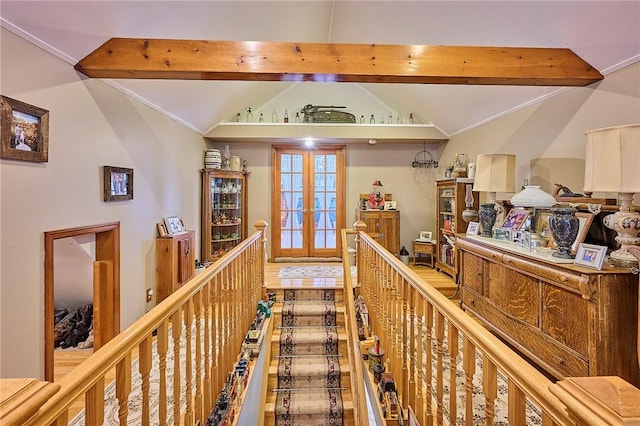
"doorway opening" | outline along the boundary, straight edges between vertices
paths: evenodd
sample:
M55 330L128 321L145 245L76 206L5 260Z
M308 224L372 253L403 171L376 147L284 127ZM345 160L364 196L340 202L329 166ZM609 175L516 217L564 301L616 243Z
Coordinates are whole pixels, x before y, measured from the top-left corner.
M274 146L272 152L273 187L272 232L272 251L274 260L285 258L341 258L341 241L339 232L345 225L345 146L319 146L312 150L308 150L287 146Z
M53 382L55 378L54 357L54 349L56 345L56 339L54 331L56 308L56 275L56 263L62 269L56 259L56 255L67 247L74 246L89 246L88 251L93 258L88 278L93 282L82 284L83 290L78 292L90 293L92 301L93 339L93 351L98 349L120 332L120 243L119 236L120 226L118 222L104 224L44 232L45 260L44 280L45 284L45 380ZM60 292L62 292L62 283L58 283Z

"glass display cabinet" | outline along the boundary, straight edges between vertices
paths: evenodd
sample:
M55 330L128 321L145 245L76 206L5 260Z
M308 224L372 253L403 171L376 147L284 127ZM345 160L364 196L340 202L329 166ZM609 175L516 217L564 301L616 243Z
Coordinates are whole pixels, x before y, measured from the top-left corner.
M202 174L202 223L201 236L202 242L201 253L202 261L214 261L223 255L247 237L247 192L246 179L249 174L239 171L212 169L203 169Z

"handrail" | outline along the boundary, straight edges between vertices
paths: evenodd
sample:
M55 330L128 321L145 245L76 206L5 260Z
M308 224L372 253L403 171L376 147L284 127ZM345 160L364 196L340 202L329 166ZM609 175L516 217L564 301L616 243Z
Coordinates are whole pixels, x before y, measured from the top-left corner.
M116 393L120 403L119 414L122 424L126 424L127 412L127 401L131 388L131 371L132 353L138 347L142 380L143 424L148 424L149 402L149 371L151 367L153 334L157 332L157 350L160 360L160 423L164 424L169 409L187 424L205 420L215 401L215 397L224 387L227 372L232 371L244 337L238 330L248 330L255 313L256 304L263 296L265 253L264 240L265 221L256 223L258 231L239 244L203 272L197 275L118 335L59 381L60 390L45 403L30 424L38 425L67 424L69 405L84 394L87 408L85 415L87 425L102 424L104 416L104 400L105 375L116 367ZM174 349L173 393L174 407L166 407L167 398L166 353L170 344L169 333L173 339ZM185 383L180 382L180 362L187 364ZM180 393L186 394L186 413L180 410ZM180 337L184 333L185 339L184 357L180 351ZM192 333L196 347L192 349Z
M354 230L342 229L342 245L343 249L342 258L344 274L344 299L346 318L345 324L346 328L348 348L348 358L351 372L350 377L350 383L352 391L354 408L354 426L368 426L369 424L365 387L363 379L365 373L362 366L362 355L359 343L354 300L354 285L351 273L351 264L348 249L349 246L348 241L349 236L355 237L358 233Z

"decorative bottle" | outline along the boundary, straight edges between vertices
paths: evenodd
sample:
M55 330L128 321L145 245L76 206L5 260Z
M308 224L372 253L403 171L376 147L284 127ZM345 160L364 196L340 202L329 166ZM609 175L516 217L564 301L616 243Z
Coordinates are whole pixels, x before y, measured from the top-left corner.
M277 114L275 108L274 109L272 113L272 121L273 123L277 123L278 119Z
M247 111L247 122L253 122L253 115L251 107L249 107Z
M384 124L385 120L384 119L384 114L381 114L380 119L380 124Z
M392 124L393 122L392 115L391 111L388 116L388 124Z
M284 117L284 123L288 123L289 122L288 113L286 109L285 108Z
M370 124L375 124L375 119L373 114L371 114L370 119Z
M360 124L364 124L365 120L365 119L364 115L361 115L360 118Z
M299 123L300 121L300 119L299 112L296 112L295 117L294 119L295 123Z
M409 116L409 124L414 124L414 118L412 113L410 113Z
M264 117L262 111L259 115L259 122L262 123L264 122Z

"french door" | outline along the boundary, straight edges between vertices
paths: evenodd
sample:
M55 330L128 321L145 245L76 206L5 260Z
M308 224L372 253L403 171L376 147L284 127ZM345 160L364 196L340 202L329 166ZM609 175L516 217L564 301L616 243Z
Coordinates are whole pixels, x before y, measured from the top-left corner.
M320 147L312 151L295 147L275 146L272 153L274 205L272 209L272 257L332 257L341 256L340 230L345 226L344 146Z

